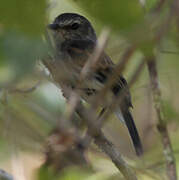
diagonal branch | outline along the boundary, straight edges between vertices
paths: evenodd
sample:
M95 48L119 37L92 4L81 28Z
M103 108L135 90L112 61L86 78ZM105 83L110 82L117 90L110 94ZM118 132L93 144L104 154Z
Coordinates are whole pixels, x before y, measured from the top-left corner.
M133 171L125 161L117 148L107 139L99 128L99 127L94 124L96 123L94 123L96 119L94 113L90 113L87 111L86 110L82 104L80 104L79 106L78 104L77 110L80 115L80 116L86 123L88 127L88 129L89 135L93 137L94 139L95 144L104 152L105 152L107 156L111 159L116 166L126 179L127 180L137 180L137 178L134 171Z

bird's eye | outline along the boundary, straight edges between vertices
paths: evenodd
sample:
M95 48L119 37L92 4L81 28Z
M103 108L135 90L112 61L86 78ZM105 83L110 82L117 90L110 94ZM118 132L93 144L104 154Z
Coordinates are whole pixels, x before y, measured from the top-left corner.
M75 30L79 28L80 25L78 23L74 23L71 25L71 29Z

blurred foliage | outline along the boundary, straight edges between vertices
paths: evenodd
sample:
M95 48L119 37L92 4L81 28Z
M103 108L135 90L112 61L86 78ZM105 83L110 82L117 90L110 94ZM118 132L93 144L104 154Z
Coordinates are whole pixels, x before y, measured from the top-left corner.
M2 1L0 8L0 109L1 107L0 115L1 133L2 143L4 142L4 138L9 140L4 143L4 147L8 147L8 143L13 144L13 142L23 149L34 149L36 146L35 142L42 141L42 137L44 138L46 130L49 132L50 124L47 125L43 117L41 120L40 116L29 107L30 101L29 99L27 104L25 103L27 99L22 99L22 96L18 97L16 93L11 96L9 92L8 93L8 88L14 88L20 81L25 79L27 75L32 74L35 64L38 59L43 57L47 50L47 48L42 39L42 36L44 33L46 18L46 12L47 2L44 0L34 1L36 0L27 1L19 0L14 1ZM3 152L11 151L6 149L1 148L1 153ZM29 81L27 86L30 87L32 81ZM37 126L42 127L40 130Z
M39 1L33 0L28 1L18 0L13 1L7 0L1 2L0 10L1 16L0 15L1 28L4 28L6 32L10 29L16 29L16 30L24 33L27 35L31 35L35 36L42 35L40 34L44 31L45 21L45 17L46 15L45 10L47 5L45 0L37 0Z
M8 80L12 83L13 80L20 78L26 74L24 73L30 73L32 69L35 64L36 59L40 57L45 53L47 49L42 40L41 37L44 32L45 27L46 17L45 9L47 5L45 0L41 0L37 1L33 0L29 1L18 0L14 1L5 1L1 2L0 11L0 57L1 57L0 61L1 67L0 66L1 73L8 66L9 71L5 70L8 74L8 79L2 76L4 75L0 73L1 78L0 79L0 84L4 83L3 78L7 81Z
M56 125L65 110L65 104L58 88L47 81L46 74L42 66L38 64L38 60L44 57L48 50L43 40L46 24L56 16L63 12L76 12L85 14L95 26L99 33L104 26L110 26L112 31L107 49L110 56L115 62L120 58L124 50L131 41L140 43L140 45L127 67L127 72L124 73L126 77L130 77L143 55L149 55L154 52L158 59L158 66L166 119L174 148L177 164L179 161L178 150L179 124L179 100L178 85L179 67L178 28L173 20L169 31L158 46L153 39L155 34L161 27L169 13L170 3L165 3L160 14L151 15L153 10L158 4L159 0L145 0L141 5L138 0L102 0L51 0L48 2L44 0L31 0L27 1L21 0L7 0L1 2L0 9L0 148L1 167L6 161L8 164L7 168L9 171L12 163L8 161L13 153L14 147L18 149L20 154L22 151L27 152L38 153L39 157L38 162L43 163L40 155L45 151L43 146L48 135ZM134 108L133 112L145 149L144 157L140 159L136 159L132 149L128 135L125 128L112 116L105 129L110 139L119 147L121 152L125 155L128 162L136 171L139 179L164 179L164 161L160 139L155 129L156 119L155 113L152 107L148 75L146 68L132 90L132 95ZM56 174L52 169L40 168L38 174L38 180L45 180L51 179L58 180L71 180L82 179L93 180L110 179L108 180L122 179L115 167L95 146L88 150L92 154L87 156L94 172L88 172L82 168L72 167L64 170L62 174ZM33 164L23 167L28 169L38 168ZM37 87L33 88L38 82L42 82ZM31 155L30 160L37 156ZM32 89L27 93L27 89Z
M137 0L130 1L130 0L123 1L113 0L110 1L110 4L108 0L99 1L101 0L84 0L86 1L80 0L74 0L75 3L83 8L93 16L97 19L98 19L107 25L109 25L113 28L117 30L123 30L125 31L131 28L135 25L139 23L144 17L144 14L141 6L139 1Z
M46 47L40 38L30 37L24 35L15 31L11 30L11 31L3 33L0 40L1 45L1 49L0 50L3 54L2 55L3 57L1 63L7 66L8 65L11 70L10 73L11 80L13 80L17 78L20 78L27 73L31 72L34 66L37 59L38 58L42 57L42 55L46 52L47 48ZM0 82L4 80L0 79Z
M101 1L99 0L69 0L83 9L99 22L103 24L103 26L107 26L111 28L112 32L119 33L124 37L127 41L132 42L137 44L144 55L149 56L151 55L156 47L155 39L157 38L155 34L159 34L160 29L165 20L168 15L169 11L169 3L164 3L163 8L161 8L161 12L157 14L151 15L152 9L158 8L157 6L158 2L157 0L147 1L143 0L141 4L139 0L130 1L130 0L125 1L119 0L114 0L110 1L106 0Z

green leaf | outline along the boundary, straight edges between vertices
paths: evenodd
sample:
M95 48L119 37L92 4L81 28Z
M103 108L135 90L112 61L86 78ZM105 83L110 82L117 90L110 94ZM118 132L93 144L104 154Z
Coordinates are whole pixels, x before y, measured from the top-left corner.
M27 34L34 35L38 35L42 33L44 31L45 15L46 1L44 0L5 0L7 1L2 1L0 7L0 23L2 28L3 26L6 30L9 29L16 29L17 31L24 32Z
M139 23L140 23L143 18L143 11L141 6L138 0L112 0L74 0L74 2L85 10L97 19L110 26L114 29L119 31L124 30L124 31L134 27Z

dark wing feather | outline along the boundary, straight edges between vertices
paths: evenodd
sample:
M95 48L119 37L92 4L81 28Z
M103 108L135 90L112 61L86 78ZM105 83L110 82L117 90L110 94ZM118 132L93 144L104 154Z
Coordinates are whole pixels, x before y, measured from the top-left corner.
M131 138L135 149L136 153L138 156L142 155L143 151L142 145L140 139L136 126L134 122L134 120L129 109L123 109L122 112L125 122L129 132Z
M121 104L119 105L120 107L121 112L127 127L133 143L137 155L141 155L143 152L143 150L140 138L135 124L132 116L130 112L129 108L132 107L131 98L127 82L122 75L120 75L118 80L112 87L112 91L115 96L119 96L121 92L121 97L123 98ZM96 79L102 83L104 83L106 82L109 75L111 74L114 67L114 65L110 58L106 55L104 55L103 60L102 58L101 64L97 70L96 73L97 74Z

